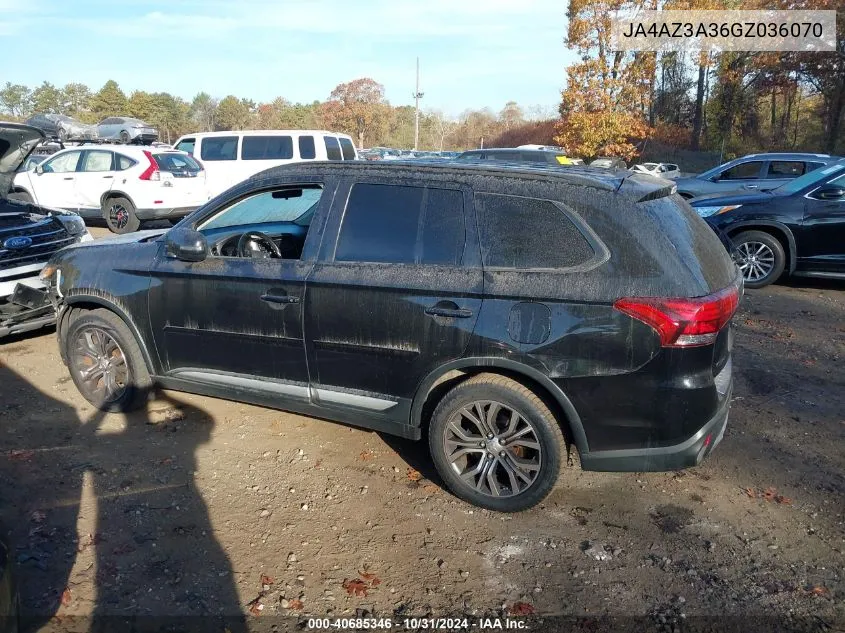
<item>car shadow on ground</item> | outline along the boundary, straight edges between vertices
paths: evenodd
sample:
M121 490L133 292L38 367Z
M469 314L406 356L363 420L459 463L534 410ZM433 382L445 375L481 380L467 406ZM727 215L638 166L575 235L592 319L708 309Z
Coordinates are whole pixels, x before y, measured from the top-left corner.
M8 528L21 596L21 631L35 631L68 617L95 618L91 626L115 631L130 622L155 626L166 617L175 622L235 631L246 630L229 558L217 539L204 501L194 482L197 448L209 440L214 421L207 412L161 394L143 411L121 416L94 411L80 417L74 408L32 386L26 378L0 365L4 448L0 458L0 521Z

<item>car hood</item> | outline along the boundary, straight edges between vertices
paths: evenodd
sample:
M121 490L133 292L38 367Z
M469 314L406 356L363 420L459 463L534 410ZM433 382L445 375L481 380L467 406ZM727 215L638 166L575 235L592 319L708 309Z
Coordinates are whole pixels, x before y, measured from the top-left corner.
M6 199L9 192L17 170L33 150L45 137L42 131L30 126L12 123L0 122L0 199Z
M701 196L696 198L689 203L694 207L715 206L743 205L770 201L776 194L772 192L766 192L745 194L723 195L714 194Z
M107 239L93 241L75 244L67 246L64 250L68 250L82 248L96 248L113 246L117 245L151 241L158 237L163 235L171 229L158 229L144 230L118 236L111 236Z

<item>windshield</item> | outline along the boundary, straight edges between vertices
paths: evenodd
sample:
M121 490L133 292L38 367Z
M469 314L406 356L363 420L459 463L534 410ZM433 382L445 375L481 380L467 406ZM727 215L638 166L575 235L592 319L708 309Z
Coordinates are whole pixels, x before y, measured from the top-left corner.
M774 192L781 195L788 195L796 193L809 186L825 180L835 174L845 170L845 162L841 161L832 165L811 171L791 181L772 190Z

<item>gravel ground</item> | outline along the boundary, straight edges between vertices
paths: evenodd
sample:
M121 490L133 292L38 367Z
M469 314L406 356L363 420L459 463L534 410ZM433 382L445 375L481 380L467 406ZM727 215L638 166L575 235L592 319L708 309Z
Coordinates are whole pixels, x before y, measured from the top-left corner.
M835 630L845 628L845 503L845 371L845 285L803 282L747 292L736 319L736 386L730 422L723 443L702 466L677 473L586 474L573 465L543 505L519 515L501 515L473 508L444 491L420 444L315 419L220 400L169 392L161 393L146 411L128 416L95 412L78 394L60 360L53 330L7 339L0 347L0 516L14 543L27 630L71 630L76 615L245 615L253 631L283 615L385 618L500 615L553 616L638 616L665 631L687 630L697 616L733 616L743 631L765 622L770 629Z

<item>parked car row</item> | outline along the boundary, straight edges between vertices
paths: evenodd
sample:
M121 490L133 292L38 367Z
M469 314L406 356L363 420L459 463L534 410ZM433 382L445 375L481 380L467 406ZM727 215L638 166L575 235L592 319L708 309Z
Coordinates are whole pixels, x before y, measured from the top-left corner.
M62 141L98 140L117 142L127 144L131 143L149 145L156 141L159 135L157 129L141 120L136 118L126 117L107 117L95 125L84 123L65 115L49 113L32 115L25 123L39 129L47 136Z

